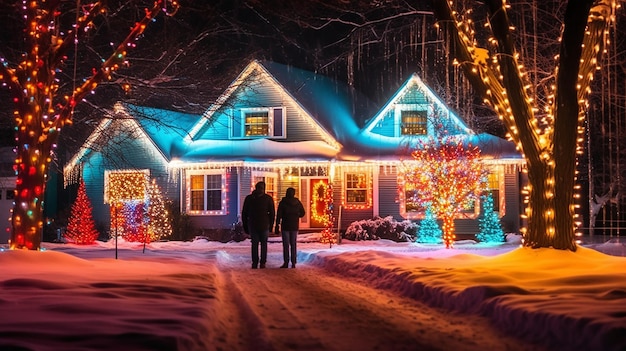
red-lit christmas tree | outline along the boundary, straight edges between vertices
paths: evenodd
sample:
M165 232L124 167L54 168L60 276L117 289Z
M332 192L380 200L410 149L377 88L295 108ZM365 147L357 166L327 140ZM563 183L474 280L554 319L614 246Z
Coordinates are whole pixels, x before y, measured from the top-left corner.
M447 248L451 248L455 238L454 218L462 211L472 207L486 187L486 172L479 159L480 155L480 149L471 146L467 147L450 139L432 140L411 153L416 162L405 172L406 182L411 184L417 194L412 198L421 208L430 208L435 215L442 220L443 239Z
M63 234L66 240L73 243L82 245L93 244L98 237L99 234L95 227L95 224L92 215L92 206L86 192L84 181L81 180L78 190L77 197L71 209L71 216L70 216L66 232Z

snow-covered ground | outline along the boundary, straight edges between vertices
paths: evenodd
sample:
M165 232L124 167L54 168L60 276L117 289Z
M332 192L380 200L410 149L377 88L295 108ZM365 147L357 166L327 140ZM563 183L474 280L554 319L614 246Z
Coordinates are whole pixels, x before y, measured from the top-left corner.
M114 241L83 247L67 244L43 243L44 252L0 250L0 350L394 350L626 350L626 257L626 247L618 240L581 247L577 252L521 248L514 238L504 245L487 246L469 241L457 242L453 250L439 246L384 241L356 242L347 241L331 247L314 242L314 237L301 234L297 269L282 269L282 248L276 237L271 239L268 269L250 270L249 241L225 244L205 241L151 243L144 250L141 244L118 242L117 257Z

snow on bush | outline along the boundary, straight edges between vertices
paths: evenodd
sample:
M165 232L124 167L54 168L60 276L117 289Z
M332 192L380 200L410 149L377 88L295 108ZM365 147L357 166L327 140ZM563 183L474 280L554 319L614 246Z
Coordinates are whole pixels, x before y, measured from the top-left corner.
M376 218L352 222L346 230L344 238L357 241L364 240L371 240L386 239L398 242L410 242L415 241L416 233L418 228L417 224L407 220L399 222L395 220L390 216L383 218L377 216Z

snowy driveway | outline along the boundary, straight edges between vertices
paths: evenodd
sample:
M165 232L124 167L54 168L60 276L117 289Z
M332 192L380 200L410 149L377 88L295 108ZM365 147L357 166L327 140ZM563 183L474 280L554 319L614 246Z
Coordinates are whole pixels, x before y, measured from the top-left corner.
M220 307L236 310L232 317L241 320L232 328L237 328L238 337L233 336L241 350L465 350L540 350L538 348L506 335L494 328L487 319L474 315L460 315L429 307L419 302L370 287L306 264L299 264L297 269L276 269L282 262L280 254L270 254L267 269L249 270L249 255L245 252L232 250L219 256L220 278L220 289L230 298Z

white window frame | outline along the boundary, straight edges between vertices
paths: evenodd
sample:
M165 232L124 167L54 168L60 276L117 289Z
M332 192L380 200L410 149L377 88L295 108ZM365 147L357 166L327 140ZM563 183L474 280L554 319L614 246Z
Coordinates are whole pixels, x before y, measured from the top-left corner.
M261 171L252 171L251 176L251 188L250 193L254 190L256 183L260 180L257 178L264 178L262 179L266 184L266 188L268 183L268 179L271 179L274 187L273 193L274 193L272 197L276 203L280 198L278 186L278 177L277 173L273 172ZM266 192L267 194L267 187Z
M187 171L185 177L186 190L185 207L186 213L190 215L204 215L209 216L222 215L226 214L226 174L225 170L218 169L216 170L199 170ZM220 198L221 206L219 210L207 210L207 199L206 194L207 190L217 190L215 189L207 189L207 175L221 175L221 200ZM191 210L191 176L203 176L203 200L204 198L203 210Z
M346 208L353 208L357 207L362 208L371 208L373 199L372 198L372 178L373 176L370 170L352 170L350 171L345 171L343 174L343 193L344 199L343 203ZM365 188L348 188L348 176L352 174L359 174L362 173L366 176L365 183ZM348 202L348 190L365 190L365 202Z
M240 109L239 118L239 123L231 123L231 128L240 128L239 133L231 133L229 138L236 139L261 139L265 138L280 139L286 139L286 107L282 106L277 106L275 107L249 107ZM268 115L268 135L255 135L247 136L245 135L246 123L246 115L255 112L266 112ZM282 129L281 131L274 131L275 119L275 110L282 110L282 119L281 123Z

